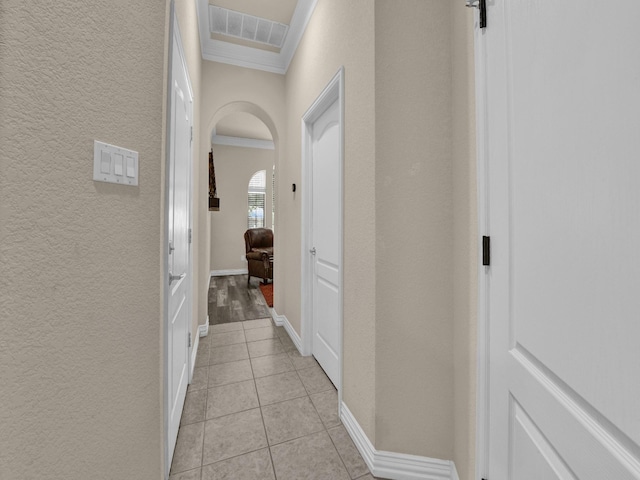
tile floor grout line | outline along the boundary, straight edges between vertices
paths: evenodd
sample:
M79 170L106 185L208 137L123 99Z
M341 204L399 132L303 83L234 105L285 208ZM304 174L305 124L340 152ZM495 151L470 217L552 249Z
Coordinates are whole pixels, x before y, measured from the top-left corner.
M201 451L200 466L200 471L201 469L200 475L202 479L202 470L204 458L205 434L206 436L206 416L207 408L209 393L208 388L207 390L205 404L205 408L203 426L202 447Z
M325 391L330 391L332 387L336 392L337 390L333 384L331 382L331 388L323 389L325 390L320 390L316 392L310 393L300 375L299 374L299 370L296 370L296 372L303 386L307 392L307 394L310 398L312 394L313 395L320 393L327 392ZM307 367L309 368L302 369L300 370L305 370L315 368L313 367Z
M294 370L298 377L305 390L306 394L302 396L284 400L271 404L264 406L270 406L301 398L307 397L318 417L323 428L320 430L306 434L301 436L286 440L282 442L276 443L272 445L267 438L269 444L269 448L306 437L307 436L316 434L321 432L324 430L331 439L328 430L319 412L316 407L311 398L311 394L308 392L307 388L299 375L297 370ZM342 458L338 452L337 452L341 460L344 466ZM337 451L337 448L333 442L335 450ZM263 406L261 404L261 412ZM289 372L283 372L286 373L291 373ZM323 393L321 392L315 392L318 393ZM256 387L257 390L257 384ZM346 470L346 464L345 467ZM347 472L348 475L348 469Z
M209 418L208 418L204 421L214 420L218 420L235 414L247 412L251 410L254 410L260 407L252 407L243 410L235 411L235 412ZM206 416L206 411L205 414Z
M269 448L278 446L282 445L286 443L295 441L309 436L319 434L317 433L322 433L323 430L319 430L299 436L276 443L272 444L274 445L269 445Z
M255 378L265 378L271 376L278 375L283 373L287 373L293 371L295 371L295 368L290 360L290 359L286 353L285 351L284 353L280 353L271 355L267 355L262 357L255 357L255 359L264 358L269 356L274 357L280 355L286 355L293 369L294 370L288 370L283 372L273 373L261 376ZM254 359L250 359L250 361L252 360ZM253 362L252 365L253 367Z
M252 379L247 379L243 380L235 380L231 382L213 386L208 388L207 390L209 390L215 388L222 387L235 384L241 383L246 381L250 381Z
M301 398L307 397L310 395L306 394L302 394L304 395L301 395L285 399L286 400L280 400L272 403L264 404L260 404L260 408L265 407L269 407L292 400L300 399ZM286 372L289 373L291 372Z
M201 463L201 469L206 466L241 456L250 453L261 450L265 448L269 449L270 458L271 454L269 447L269 442L266 431L266 427L265 425L257 389L256 379L254 375L253 368L250 361L249 362L252 373L252 378L256 392L256 396L258 399L258 408L260 411L264 432L265 430L265 438L267 442L267 446L262 448L243 453L205 465L204 462L204 432L203 435L203 445ZM217 420L234 414L256 409L255 407L244 410L208 419L206 416L206 405L208 404L209 390L214 388L246 382L252 380L242 380L239 381L207 388L207 399L205 403L205 419L203 423L205 423L210 420ZM274 470L274 477L275 475L275 468L273 464L273 459L271 457L272 467ZM200 475L203 475L202 470ZM194 423L200 423L199 421Z
M257 452L263 450L270 448L268 446L266 447L262 447L235 455L221 459L211 463L204 464L200 467L202 468L213 465L233 459L244 456L245 455ZM179 473L183 473L185 472L181 472Z
M188 470L183 471L174 473L169 475L169 480L171 480L177 475L182 475L202 468L200 467L195 467L197 468L192 468ZM199 480L202 478L200 477L201 478L197 480Z
M299 370L295 370L299 378L304 387L310 402L316 413L320 419L324 429L341 461L349 478L351 479L351 475L337 446L334 441L329 432L329 428L327 427L311 397L312 394L308 391L307 387L302 380L299 374ZM313 394L322 393L330 390L328 389L317 392ZM333 428L343 424L339 418L340 424L330 428ZM309 370L315 367L308 367ZM331 386L335 389L335 386ZM304 368L300 370L305 370Z
M257 383L255 381L258 379L267 378L269 377L261 377L255 378L249 379L222 385L210 388L207 389L207 403L208 401L208 391L217 388L253 381L256 388L256 392L259 404L258 407L251 407L240 411L218 416L211 418L206 418L206 420L218 419L239 413L251 410L255 410L256 408L269 407L301 398L308 397L322 422L322 420L310 397L312 396L307 393L297 396L276 401L276 402L265 404L260 403L260 399L257 387ZM325 391L313 393L323 393L330 390L323 390ZM283 372L283 374L288 373L294 373L291 371L287 372ZM189 425L201 422L194 422L186 425ZM273 376L280 375L282 374L270 375ZM335 425L330 428L332 428L339 425ZM195 392L202 391L203 390L198 390ZM206 417L206 410L205 412L205 417Z
M309 399L313 407L321 421L321 422L328 434L328 428L327 428L325 423L321 416L319 411L316 406L311 397L311 394L309 394Z
M245 341L241 341L243 342L235 342L227 343L219 345L215 345L212 343L209 344L210 348L220 348L234 345L238 345L248 343ZM235 333L233 332L228 332L231 333Z
M333 438L329 433L327 428L327 433L341 461L350 479L352 478L351 474L340 451ZM335 427L331 427L333 428L337 428L337 426ZM367 466L367 470L368 472L368 468Z
M232 360L216 363L210 364L206 366L209 367L217 365L222 365L239 361L246 360L250 360L250 357L246 357L248 358L242 358L234 360ZM193 369L197 368L201 368L199 367L196 367Z
M254 385L256 392L256 396L258 400L258 403L266 441L272 468L274 479L277 480L277 475L275 469L275 465L270 447L270 443L266 428L266 424L265 424L263 412L259 394L255 375L251 361L250 362L250 366L254 383Z

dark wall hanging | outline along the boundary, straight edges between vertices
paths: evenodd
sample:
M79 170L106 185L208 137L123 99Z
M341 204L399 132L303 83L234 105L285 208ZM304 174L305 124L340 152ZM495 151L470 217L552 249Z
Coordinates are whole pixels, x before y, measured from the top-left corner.
M217 196L217 192L215 171L213 155L213 149L209 153L209 211L219 211L220 205L220 200Z

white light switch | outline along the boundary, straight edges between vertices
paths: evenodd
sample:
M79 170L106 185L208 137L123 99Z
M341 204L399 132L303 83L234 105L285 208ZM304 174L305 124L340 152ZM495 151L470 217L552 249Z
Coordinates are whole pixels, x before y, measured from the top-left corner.
M109 152L103 151L101 153L101 166L100 173L105 174L110 174L111 170L111 155Z
M127 156L126 159L126 173L127 177L131 178L135 178L135 160L133 157Z
M94 141L94 168L93 179L96 181L126 185L134 186L138 186L138 152L97 141Z
M115 175L120 176L124 175L123 174L123 158L122 154L118 153L114 154L114 171Z

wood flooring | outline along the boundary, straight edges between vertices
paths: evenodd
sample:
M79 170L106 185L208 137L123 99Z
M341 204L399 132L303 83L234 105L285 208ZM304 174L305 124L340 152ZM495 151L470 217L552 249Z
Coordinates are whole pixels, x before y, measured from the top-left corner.
M235 275L231 276L212 277L208 297L208 305L209 323L212 325L271 317L270 311L259 288L259 279L252 278L249 286L247 286L247 275Z

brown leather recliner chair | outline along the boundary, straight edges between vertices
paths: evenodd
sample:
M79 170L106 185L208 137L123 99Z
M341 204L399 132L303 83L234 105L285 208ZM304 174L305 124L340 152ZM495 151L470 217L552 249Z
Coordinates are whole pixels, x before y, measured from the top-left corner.
M244 235L246 252L246 258L248 262L248 285L252 276L261 278L266 285L269 279L273 280L273 231L265 228L254 228L246 231Z

